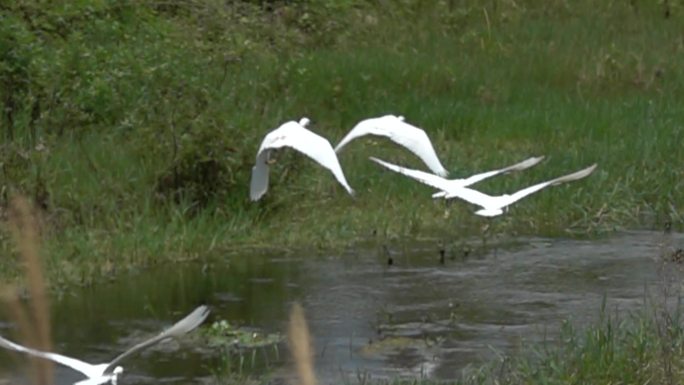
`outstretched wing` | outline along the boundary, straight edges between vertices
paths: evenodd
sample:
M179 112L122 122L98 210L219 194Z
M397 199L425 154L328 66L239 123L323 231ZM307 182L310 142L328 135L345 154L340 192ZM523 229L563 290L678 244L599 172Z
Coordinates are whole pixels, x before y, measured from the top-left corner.
M373 161L392 171L405 175L422 183L440 190L448 190L450 186L450 181L439 176L426 172L407 168L396 165L374 157L368 157Z
M417 156L436 174L440 176L447 176L448 172L441 163L436 153L430 140L425 131L404 121L403 117L399 117L391 115L387 115L382 117L364 120L357 124L334 149L338 151L352 140L358 137L370 134L386 137L409 150Z
M97 375L99 370L96 366L76 359L54 353L40 351L17 344L2 337L0 337L0 347L16 351L37 357L53 361L57 363L71 368L86 375L84 376L91 377Z
M260 153L268 149L276 148L289 147L294 149L309 157L333 173L338 182L346 189L348 193L353 195L353 191L347 182L336 154L328 140L295 122L287 122L276 130L268 134L261 146Z
M523 161L507 167L487 172L476 174L467 178L462 180L463 184L463 187L469 186L476 183L497 175L511 172L516 171L521 171L531 167L537 164L544 159L544 155L539 157L532 157L527 159Z
M491 208L498 205L498 201L502 197L488 195L476 190L466 187L461 187L457 188L453 188L446 192L444 196L445 199L449 199L458 198L470 203L476 205L480 206L486 209Z
M593 172L597 166L597 163L591 166L576 172L528 187L513 194L507 197L507 205L515 202L544 188L551 186L573 181L585 178Z
M114 375L103 375L105 376L100 376L91 378L74 383L73 385L97 385L108 384L112 382Z
M447 176L449 173L441 163L428 136L424 130L405 122L402 116L394 119L384 119L380 121L381 127L389 132L389 138L393 141L403 146L412 152L417 156L436 174L440 176Z
M382 118L372 118L363 120L357 123L337 145L334 149L336 153L338 152L349 143L355 139L359 137L372 134L373 135L381 135L376 128L375 122Z
M257 156L256 162L252 169L250 184L250 199L253 201L260 199L266 192L268 188L269 176L269 165L266 163L268 159L268 150L260 152Z
M197 328L207 317L210 311L207 306L198 306L195 310L172 326L156 336L150 339L140 343L134 346L111 361L105 369L103 374L111 374L119 363L120 362L127 357L143 350L166 339L180 337Z

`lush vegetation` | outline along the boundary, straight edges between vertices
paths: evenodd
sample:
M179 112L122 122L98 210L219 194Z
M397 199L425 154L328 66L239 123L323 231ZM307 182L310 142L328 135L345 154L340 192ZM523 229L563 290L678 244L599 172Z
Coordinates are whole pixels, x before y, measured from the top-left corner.
M472 384L607 384L615 383L634 384L656 383L675 384L684 380L684 369L681 358L684 353L684 336L680 311L675 312L651 308L654 312L635 313L628 316L604 312L599 323L584 330L576 330L569 321L564 324L558 341L534 347L528 346L521 356L503 357L500 361L469 373L462 382Z
M530 384L678 384L684 380L684 367L681 358L684 353L684 336L680 310L650 309L651 313L618 314L605 310L599 323L582 330L575 329L570 322L564 323L559 339L539 345L525 346L515 355L501 355L499 359L487 365L466 370L462 378L447 383L473 385L498 384L503 385ZM403 384L424 385L439 383L429 379L404 379L372 383L399 385Z
M339 154L349 182L358 193L352 200L326 172L296 154L283 153L274 167L269 193L258 203L248 202L248 184L255 153L263 134L286 120L312 117L312 129L336 142L360 119L388 113L403 114L411 122L427 129L445 165L457 176L504 165L541 153L549 157L540 165L519 175L498 178L478 186L489 192L505 192L598 162L600 167L588 180L545 192L517 206L497 223L499 233L545 235L590 234L627 226L648 226L670 220L681 229L684 197L684 139L682 99L684 79L679 67L684 59L683 8L679 2L507 1L291 1L60 1L21 0L0 3L0 90L2 141L0 149L0 215L5 218L9 197L18 191L31 197L42 210L51 284L82 282L129 266L218 254L255 247L337 247L372 235L461 237L479 234L482 223L465 204L453 204L447 218L443 203L430 200L429 189L380 169L366 159L371 154L403 164L423 167L414 157L381 140L363 139ZM0 259L4 276L17 275L17 262L12 258ZM0 234L0 252L11 256L13 248L4 229Z

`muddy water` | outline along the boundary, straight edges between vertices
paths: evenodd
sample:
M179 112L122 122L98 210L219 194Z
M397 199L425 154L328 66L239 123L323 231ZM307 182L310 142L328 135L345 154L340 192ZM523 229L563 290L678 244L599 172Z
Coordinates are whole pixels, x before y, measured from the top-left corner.
M610 309L630 310L643 306L645 293L662 279L662 234L651 232L628 232L601 240L521 239L497 250L466 255L458 245L448 249L446 263L440 265L436 243L426 242L389 246L395 263L389 267L376 246L327 257L303 255L235 256L211 263L164 266L138 272L68 294L53 301L53 337L56 351L92 362L105 362L128 346L156 332L198 304L207 302L214 309L211 321L221 319L271 332L285 331L288 310L293 300L303 303L315 341L317 370L324 383L338 383L344 375L354 379L360 372L376 377L404 375L428 375L437 378L455 378L465 366L485 362L493 357L493 351L513 352L520 344L554 338L563 318L581 324L597 319L604 296ZM221 362L220 355L193 340L162 345L126 363L125 384L195 384L215 382L214 371ZM19 356L0 351L0 384L28 384L26 362ZM269 356L268 369L275 376L286 376L283 349L277 358L270 352L259 352L256 365L245 365L245 370L264 371ZM15 337L6 308L0 310L0 334ZM69 384L82 378L69 370L57 369L57 384ZM666 241L677 247L684 247L684 235L673 234Z

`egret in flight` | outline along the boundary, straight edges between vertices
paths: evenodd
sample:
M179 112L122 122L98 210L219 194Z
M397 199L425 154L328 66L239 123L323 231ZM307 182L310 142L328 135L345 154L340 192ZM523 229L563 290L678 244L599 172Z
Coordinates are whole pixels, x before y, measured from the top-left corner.
M573 173L531 186L511 194L506 194L498 196L493 196L482 193L476 190L465 187L450 190L446 192L445 199L459 198L473 204L482 207L474 214L487 217L494 217L502 214L507 210L508 206L529 195L548 187L585 178L593 172L598 164L594 165Z
M54 353L40 351L17 344L4 338L0 337L0 347L24 353L41 358L53 361L57 363L71 368L85 375L87 379L75 383L74 385L96 385L109 383L116 385L119 375L123 372L123 368L118 364L124 359L153 345L168 339L180 337L196 328L205 320L209 313L208 306L198 306L194 311L178 322L169 328L152 338L137 344L118 356L108 363L98 364L91 364L77 359Z
M335 152L339 152L343 147L356 138L367 135L373 135L386 137L398 144L406 148L420 158L428 167L434 173L441 176L447 176L448 172L441 163L435 151L429 138L424 130L405 122L403 116L386 115L381 117L368 119L362 121L356 124L353 128L338 144L335 148Z
M410 177L420 182L442 191L433 194L433 198L444 197L450 191L456 189L469 186L494 176L515 171L521 171L531 167L539 163L545 157L541 156L539 157L532 157L523 161L507 167L482 173L476 174L464 179L448 179L426 172L403 167L384 161L374 157L370 157L371 160L393 171Z
M331 171L339 183L346 189L348 193L353 195L353 191L347 182L342 170L335 152L327 139L305 128L310 122L308 118L302 118L299 122L291 121L285 123L265 136L256 155L256 163L252 169L250 188L250 199L254 201L259 200L268 190L270 156L272 151L285 147L290 147L306 155L324 167Z

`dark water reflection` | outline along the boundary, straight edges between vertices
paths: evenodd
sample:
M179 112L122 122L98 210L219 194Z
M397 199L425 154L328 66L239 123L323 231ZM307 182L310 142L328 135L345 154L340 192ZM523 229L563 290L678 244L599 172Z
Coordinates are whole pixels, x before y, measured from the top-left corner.
M580 324L596 319L604 296L610 308L628 310L643 306L646 288L654 286L660 278L658 257L662 251L663 234L650 232L628 232L603 240L527 239L493 253L463 258L460 250L452 249L445 265L438 264L437 244L420 242L395 251L395 264L389 268L375 249L353 251L332 258L291 255L236 256L206 264L185 264L162 266L77 291L53 301L53 339L57 351L93 362L107 361L128 346L168 325L203 301L213 306L212 320L223 319L273 332L284 331L291 301L302 302L316 343L316 368L324 383L338 383L343 375L355 377L359 371L378 376L421 374L442 378L455 378L463 367L491 359L494 349L510 352L521 344L553 337L564 318ZM196 341L160 346L125 364L125 384L167 383L171 384L214 383L213 371L220 361L217 353L197 345ZM0 384L28 384L25 374L28 367L22 357L0 352ZM57 371L57 384L70 384L82 377L62 368ZM0 321L0 334L15 337L10 323ZM674 233L669 241L682 248L684 237ZM276 361L269 364L276 377L285 372ZM0 320L9 320L7 309L0 309Z

